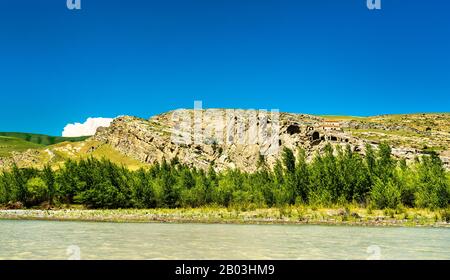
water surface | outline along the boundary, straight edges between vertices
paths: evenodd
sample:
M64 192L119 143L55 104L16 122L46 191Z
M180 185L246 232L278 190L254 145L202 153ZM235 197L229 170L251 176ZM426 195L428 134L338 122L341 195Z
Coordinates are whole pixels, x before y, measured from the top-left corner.
M242 225L194 224L130 223L63 222L59 221L18 221L0 220L0 259L66 259L70 258L93 259L365 259L369 258L392 259L450 259L450 228L403 228L381 227L331 226L297 225Z

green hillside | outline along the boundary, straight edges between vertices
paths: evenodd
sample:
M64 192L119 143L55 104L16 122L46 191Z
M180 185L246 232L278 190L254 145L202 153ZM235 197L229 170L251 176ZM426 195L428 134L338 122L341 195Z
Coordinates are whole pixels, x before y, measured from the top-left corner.
M10 156L13 151L17 152L21 152L25 151L29 149L38 149L43 148L47 146L56 144L64 142L76 142L83 141L89 137L63 137L51 136L39 134L26 133L8 132L0 132L0 157L5 157Z
M16 138L24 140L24 141L45 146L52 145L63 142L75 142L82 141L88 138L89 137L65 137L51 136L39 134L26 133L10 132L0 132L0 136L2 136L12 138Z
M0 136L0 157L4 157L10 155L12 151L21 152L25 151L29 149L38 149L44 147L44 145L37 144L32 142L29 142L19 138L9 137Z

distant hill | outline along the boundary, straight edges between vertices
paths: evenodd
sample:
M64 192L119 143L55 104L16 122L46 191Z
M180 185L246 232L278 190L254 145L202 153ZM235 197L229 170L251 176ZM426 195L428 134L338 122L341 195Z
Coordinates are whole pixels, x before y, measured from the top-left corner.
M40 134L25 133L11 132L0 132L0 136L8 137L12 138L16 138L24 140L28 142L45 146L57 144L63 142L77 142L82 141L88 138L89 137L65 137L51 136Z
M29 149L38 149L43 147L45 146L41 145L35 143L29 142L19 138L9 137L0 136L0 157L4 156L8 156L11 152L15 151L17 152L21 152L25 151Z
M11 152L23 152L29 149L40 149L50 145L52 145L64 142L76 142L83 141L89 137L77 137L71 138L51 136L39 134L26 133L8 132L0 132L0 157L3 157L11 155Z

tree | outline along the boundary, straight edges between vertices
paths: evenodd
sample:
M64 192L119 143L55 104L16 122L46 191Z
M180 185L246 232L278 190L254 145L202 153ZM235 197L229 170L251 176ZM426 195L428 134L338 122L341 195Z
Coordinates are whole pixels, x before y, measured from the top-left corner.
M9 202L11 199L11 195L12 191L11 190L11 177L9 172L3 171L2 171L0 175L0 204L3 204Z
M233 193L236 189L240 189L242 185L242 179L241 174L239 170L235 170L229 169L219 176L218 181L218 186L214 189L213 194L213 198L216 203L227 207L231 205L233 197Z
M329 175L326 174L325 163L323 158L318 152L312 162L310 166L310 185L308 195L308 201L310 205L327 205L331 204L332 199L332 195L328 189L328 185L326 177Z
M389 145L384 142L379 145L378 156L376 164L376 175L380 178L385 182L387 182L393 176L393 172L395 167L395 162L392 158L391 153L391 149Z
M172 166L170 166L164 159L161 165L159 177L157 181L159 184L163 192L163 202L165 206L170 208L174 208L180 205L180 189L176 183L176 176L175 178L176 173Z
M295 157L292 151L288 148L284 147L282 157L284 168L284 183L282 186L282 190L283 194L279 194L279 198L283 197L280 201L281 204L283 199L284 201L282 202L291 204L295 203L296 193L297 186L296 185L295 160L296 161Z
M416 198L415 194L417 190L416 178L416 171L411 168L407 165L405 160L401 160L394 176L396 183L399 188L401 195L401 201L402 205L410 207L414 207Z
M15 200L21 202L25 203L26 201L26 193L27 195L26 183L28 180L22 170L21 171L15 163L12 167L11 176L11 182L10 180L12 190L14 195L13 195Z
M277 159L273 169L275 185L276 183L277 187L281 187L284 183L284 181L283 168L281 163L280 160Z
M266 169L262 169L257 171L257 172L253 174L249 174L247 181L249 185L251 185L253 193L257 193L259 206L267 205L272 206L276 204L273 190L277 187L274 183L272 174Z
M50 204L53 204L55 195L56 195L56 188L54 172L53 171L49 165L46 165L43 170L42 178L43 180L47 186L48 190L48 195L47 199Z
M310 182L310 176L308 168L308 165L306 161L306 155L304 149L299 149L298 152L298 158L297 163L295 167L295 174L296 180L295 191L295 195L296 201L300 200L305 203L307 202Z
M292 183L293 185L292 179L288 178L287 173L287 167L283 168L283 166L280 160L277 160L275 164L273 172L274 176L274 183L272 193L273 193L274 203L279 206L284 205L291 202L292 196Z
M450 196L448 183L442 161L437 154L433 153L429 156L423 156L419 165L418 172L417 182L418 189L416 195L416 205L419 207L426 207L434 209L437 208L443 208L448 205Z
M375 153L371 145L370 144L366 144L365 151L365 162L368 169L370 175L375 174L376 172L376 158Z
M353 202L364 203L367 195L370 190L371 181L368 169L361 158L360 155L352 151L350 145L347 145L344 151L340 149L338 151L337 165L340 189L338 199L345 202Z
M283 163L286 173L291 175L295 173L295 157L293 153L289 148L285 147L283 148L282 157Z
M192 189L195 185L195 181L191 172L187 167L183 167L178 177L179 177L179 187L185 189Z
M80 178L80 172L79 163L70 159L65 162L63 167L60 171L56 177L57 190L58 190L57 194L59 198L60 202L67 203L72 203L74 196L86 187L87 183ZM93 172L93 170L86 170L85 173L89 173Z
M44 181L44 180L39 177L35 177L28 180L26 184L26 197L25 201L27 206L32 206L37 205L47 200L48 200L48 191L49 191L48 187Z
M371 200L373 204L376 208L382 209L387 208L395 209L400 204L401 200L401 194L399 188L395 184L395 182L391 179L386 182L382 181L380 178L376 178L375 183L371 192Z
M342 187L339 180L339 176L337 166L337 160L333 153L333 147L328 143L324 149L324 154L322 164L323 162L323 172L322 177L323 187L330 195L328 203L335 203L340 196L341 191Z
M140 169L134 173L134 184L132 190L132 198L134 207L141 208L156 208L159 204L158 196L151 178L150 179L150 174L146 173L145 169Z

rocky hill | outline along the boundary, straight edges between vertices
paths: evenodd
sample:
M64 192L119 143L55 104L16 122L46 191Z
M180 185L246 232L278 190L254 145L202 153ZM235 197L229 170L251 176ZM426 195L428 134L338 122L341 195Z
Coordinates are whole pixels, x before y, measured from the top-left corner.
M14 152L10 155L0 158L0 166L7 166L13 162L23 166L42 166L47 163L57 166L68 158L97 157L105 157L115 162L124 164L131 168L137 168L164 160L171 160L176 157L181 162L199 168L205 169L212 165L217 170L236 168L247 171L255 171L262 157L269 166L273 166L284 146L294 150L300 147L306 151L308 159L312 159L315 154L322 152L327 143L338 146L350 145L351 149L364 155L366 143L376 148L381 141L387 141L393 148L393 155L398 158L405 158L409 162L418 156L432 151L438 153L448 169L450 169L450 114L428 114L388 115L364 118L331 116L324 117L302 114L260 112L241 110L210 109L201 111L187 110L177 110L155 116L147 120L128 116L116 118L108 128L100 128L94 136L81 142L69 143L61 143L40 149L31 149L24 152Z

